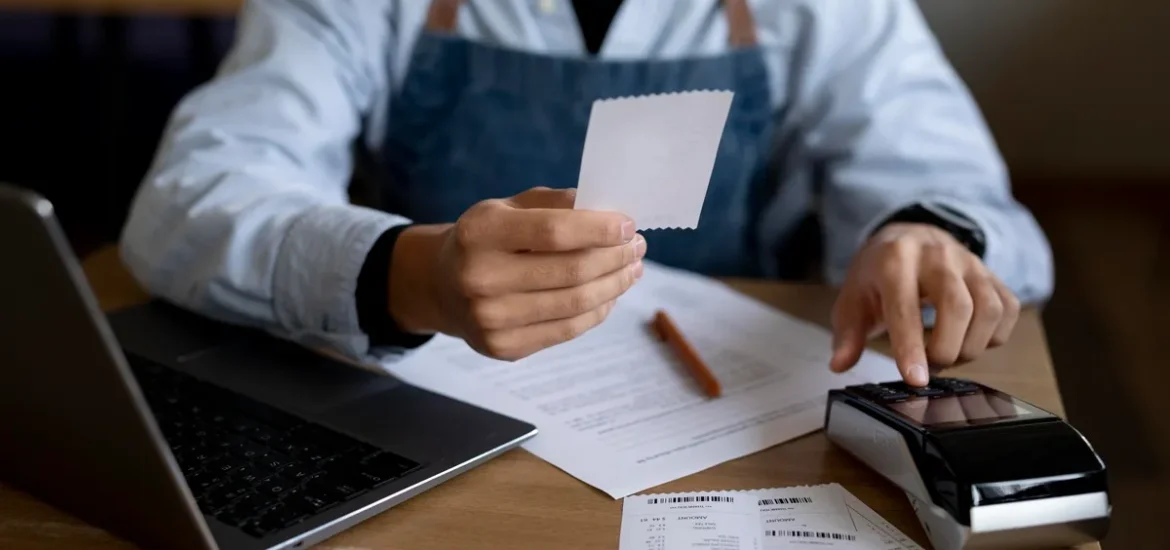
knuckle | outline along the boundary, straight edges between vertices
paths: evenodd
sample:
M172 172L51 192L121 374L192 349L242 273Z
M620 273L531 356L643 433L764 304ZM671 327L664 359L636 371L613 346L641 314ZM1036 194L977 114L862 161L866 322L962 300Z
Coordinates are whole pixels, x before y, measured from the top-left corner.
M1014 293L1006 292L1001 298L1002 303L1005 314L1008 314L1014 317L1020 312L1022 306L1020 300Z
M994 292L989 290L981 293L979 299L979 303L978 308L985 314L997 318L1002 317L1005 311L1005 307L1000 297Z
M499 312L499 308L495 307L492 303L483 301L473 301L469 307L469 311L472 321L475 326L490 330L495 329L502 328L504 321L503 317Z
M922 271L928 280L944 282L948 284L954 284L958 279L957 273L961 272L950 262L946 261L946 257L934 256L928 256L924 258Z
M583 313L593 309L595 300L592 292L587 287L577 287L566 292L564 305L569 312L576 313Z
M969 292L961 285L952 283L948 285L944 291L941 306L951 314L965 317L969 317L973 314L974 308L974 302Z
M902 277L904 268L906 264L906 258L892 254L882 255L879 265L879 269L882 276L888 280L893 280Z
M899 239L890 240L882 243L880 250L884 256L906 260L913 256L920 245L909 239Z
M497 335L488 334L483 341L483 354L491 358L503 361L515 361L523 357L515 347Z
M465 248L472 245L478 232L475 220L468 218L463 218L455 225L455 236L456 242Z
M568 236L562 228L562 225L552 218L547 218L537 221L533 230L538 241L547 248L558 249L565 245Z
M922 252L925 256L939 259L945 261L949 261L955 258L952 248L948 243L942 241L933 240L920 244Z
M489 278L483 270L475 269L469 266L465 266L459 270L458 277L458 283L459 289L464 296L478 297L490 295L492 286Z

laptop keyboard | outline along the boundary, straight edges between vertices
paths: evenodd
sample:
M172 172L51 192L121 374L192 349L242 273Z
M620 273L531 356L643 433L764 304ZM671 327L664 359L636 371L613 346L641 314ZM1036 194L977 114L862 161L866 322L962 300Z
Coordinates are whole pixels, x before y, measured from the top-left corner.
M421 468L419 463L286 413L255 400L203 382L184 373L131 356L130 363L143 392L201 510L224 523L237 527L256 537L287 528L332 507Z

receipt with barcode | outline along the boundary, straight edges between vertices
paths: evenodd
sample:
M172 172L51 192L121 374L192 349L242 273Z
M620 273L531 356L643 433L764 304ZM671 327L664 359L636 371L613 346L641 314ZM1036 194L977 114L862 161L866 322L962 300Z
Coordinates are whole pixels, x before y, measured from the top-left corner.
M664 494L626 497L623 506L623 517L619 542L619 550L760 550L759 513L756 499L749 494L722 492L713 493Z
M763 550L812 547L825 548L871 548L866 544L867 533L860 533L853 524L845 501L843 488L835 484L826 485L765 489L755 491L763 534Z
M919 546L838 484L706 493L682 493L637 495L625 498L619 550L729 549L750 548L762 550L829 548L840 550L923 550Z

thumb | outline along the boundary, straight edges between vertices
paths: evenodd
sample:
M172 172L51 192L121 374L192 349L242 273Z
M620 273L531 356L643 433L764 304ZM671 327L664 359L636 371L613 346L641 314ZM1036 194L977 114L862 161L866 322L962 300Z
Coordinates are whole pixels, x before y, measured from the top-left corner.
M864 351L869 334L874 328L874 315L869 312L864 301L843 293L835 306L832 325L833 341L832 357L829 366L831 371L838 373L845 372L855 365Z
M528 209L573 209L576 197L576 188L554 189L546 187L535 187L512 197L508 201L513 207Z

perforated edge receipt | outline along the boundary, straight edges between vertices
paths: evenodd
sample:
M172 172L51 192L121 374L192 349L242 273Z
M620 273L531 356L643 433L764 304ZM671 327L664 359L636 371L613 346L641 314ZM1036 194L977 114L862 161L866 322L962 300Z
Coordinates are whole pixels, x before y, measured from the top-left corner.
M697 229L734 95L732 91L700 90L598 100L593 104L583 151L575 205L576 209L619 211L633 218L639 229Z

